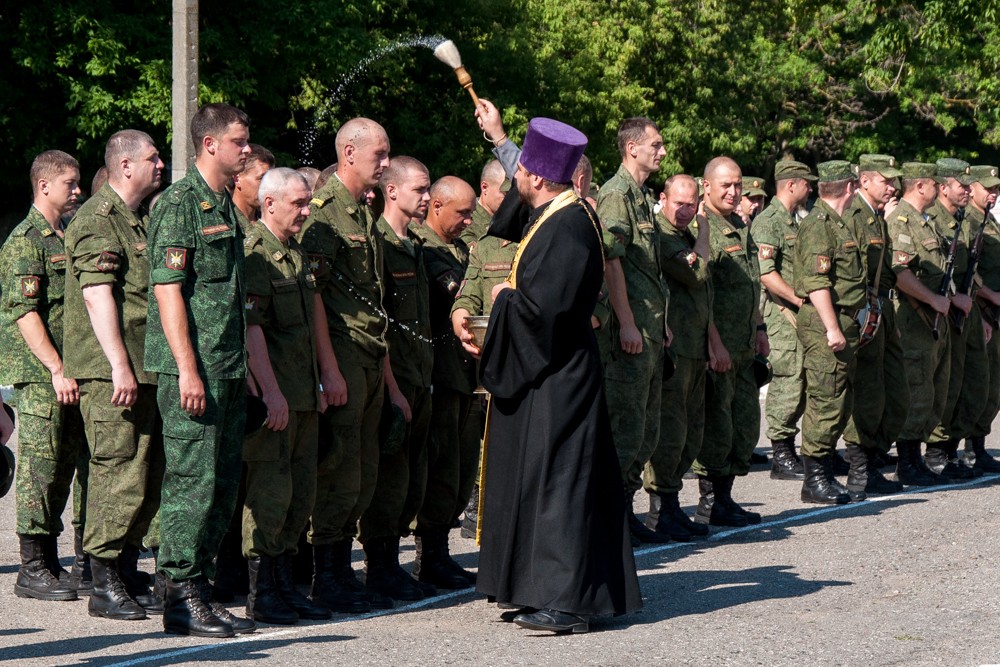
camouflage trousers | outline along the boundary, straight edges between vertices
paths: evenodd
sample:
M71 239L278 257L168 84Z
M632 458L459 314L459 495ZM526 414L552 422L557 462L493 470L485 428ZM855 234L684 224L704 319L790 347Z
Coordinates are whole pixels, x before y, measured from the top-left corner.
M910 397L902 347L893 304L887 300L883 303L882 321L875 337L866 345L857 349L852 417L845 430L843 437L846 444L888 452L897 438L906 420L909 409Z
M242 515L242 553L248 559L296 552L300 535L307 523L315 502L318 441L318 413L314 411L289 411L288 425L284 430L275 432L265 427L244 442L243 459L246 464L246 492Z
M943 421L934 430L928 442L937 443L953 439L959 440L973 435L976 421L985 408L988 400L989 375L988 358L980 308L974 305L964 323L962 331L958 331L954 326L948 325L951 337L949 383Z
M371 504L359 521L361 543L366 543L370 539L403 536L409 533L423 502L427 479L427 443L431 419L431 394L429 388L411 385L399 380L399 388L411 407L412 419L406 426L401 446L392 451L387 451L384 443L380 446L378 476Z
M809 304L805 304L798 314L798 334L803 350L803 361L805 372L805 406L803 416L801 453L808 457L821 458L834 453L838 440L852 418L854 373L857 362L856 355L859 337L859 325L854 319L844 314L838 314L839 326L847 341L846 349L835 353L829 347L825 327L816 309Z
M805 403L804 384L803 352L797 338L796 329L785 318L778 309L777 305L772 304L771 315L767 320L770 346L770 353L768 357L773 369L773 378L768 385L764 408L767 422L766 436L771 440L794 439L799 431L798 423L803 413Z
M384 397L384 384L382 364L370 367L350 363L351 355L349 350L338 350L340 369L348 387L348 402L344 406L328 408L320 417L317 481L317 493L310 525L309 542L314 545L333 544L357 536L357 522L370 504L377 482L379 458L378 431Z
M417 516L416 530L417 534L438 529L450 529L457 515L468 501L475 475L477 469L468 470L469 461L468 450L474 447L478 455L479 440L470 443L467 429L474 405L478 413L478 402L475 396L436 386L432 395L430 431L427 443L427 481L423 502ZM467 487L466 496L462 497L463 487ZM463 476L463 457L466 462Z
M663 382L660 416L659 442L645 468L644 475L644 488L651 493L678 493L683 486L682 477L700 453L705 425L706 360L702 358L690 358L677 355L673 377Z
M156 386L140 384L135 404L130 407L113 406L111 400L114 390L112 381L96 380L80 381L80 405L84 420L90 453L87 522L84 534L84 550L92 556L105 559L115 559L126 545L140 545L160 504L161 486L164 470L162 427L156 402Z
M898 436L898 440L917 441L926 441L934 430L942 421L945 412L950 375L950 327L943 320L939 327L940 339L934 340L931 329L909 302L904 299L896 302L897 325L900 331L904 358L904 367L909 387L910 403L907 418Z
M732 354L733 366L727 373L715 373L713 397L706 405L705 424L702 448L691 469L699 476L726 476L747 475L750 469L750 457L758 441L760 421L759 391L754 378L752 353Z
M987 366L989 379L988 390L986 390L987 399L983 410L977 418L973 430L972 436L986 436L991 432L993 422L1000 410L1000 336L995 329L990 342L986 344L987 358Z
M642 352L634 355L625 353L619 346L612 349L611 358L605 369L605 389L612 432L622 473L623 485L626 491L634 492L642 486L641 473L659 442L660 409L664 356L663 344L644 339ZM613 344L618 345L617 336Z
M53 387L47 383L28 383L15 385L15 398L19 422L15 481L16 505L16 534L36 536L58 535L64 530L61 518L72 489L74 498L74 526L82 530L85 524L87 496L88 459L83 420L78 406L64 406L59 404ZM73 484L75 471L77 483Z
M195 417L182 410L177 375L159 374L157 400L163 420L163 436L166 465L162 488L160 515L160 546L158 566L174 582L202 576L215 578L214 560L223 536L229 528L236 509L238 487L242 469L241 463L246 415L246 384L244 379L203 379L206 396L206 409L203 415Z

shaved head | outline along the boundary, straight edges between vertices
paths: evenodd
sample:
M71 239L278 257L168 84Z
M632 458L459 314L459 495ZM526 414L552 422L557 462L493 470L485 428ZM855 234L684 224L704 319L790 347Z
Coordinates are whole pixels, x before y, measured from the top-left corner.
M425 222L441 239L450 244L471 224L471 217L476 207L476 199L474 190L468 183L454 176L444 176L431 185L429 213Z
M740 168L736 162L732 158L725 156L720 156L712 159L706 165L703 176L704 180L710 180L720 170L724 168L734 170L741 172Z
M497 159L493 159L485 165L481 173L480 182L486 182L498 188L506 178L506 174L501 163Z
M336 149L339 160L343 160L346 147L350 145L358 149L362 148L368 144L387 137L387 133L379 123L369 119L359 117L348 121L341 127L336 136Z
M389 166L383 171L379 186L385 194L388 185L399 185L408 181L414 173L421 173L425 175L429 174L427 167L421 162L415 158L408 156L397 156L392 159Z
M446 203L459 199L475 199L475 193L471 186L463 180L454 176L445 176L435 181L432 186L430 193L432 201L436 200L441 202Z

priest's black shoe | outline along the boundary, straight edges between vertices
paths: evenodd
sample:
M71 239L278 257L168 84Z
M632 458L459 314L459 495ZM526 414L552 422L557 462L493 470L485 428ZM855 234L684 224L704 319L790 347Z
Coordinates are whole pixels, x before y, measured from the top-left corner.
M519 607L515 605L511 605L515 608L505 610L500 615L501 622L510 623L514 622L515 618L522 615L528 615L533 614L539 611L537 608L531 607Z
M174 582L167 577L166 582L165 611L163 617L164 631L169 634L175 634L214 638L225 638L235 636L232 626L215 615L207 604L202 601L197 584L192 580Z
M573 614L558 611L550 609L544 609L528 614L521 614L515 617L513 622L522 628L540 631L549 631L557 633L585 633L589 631L589 623L587 618Z
M794 439L790 438L772 440L772 466L770 474L770 479L785 480L795 480L800 481L804 479L804 471L802 462L796 454Z
M802 455L805 472L805 478L800 496L803 502L833 505L848 504L851 500L849 495L838 491L830 482L832 478L832 462L828 457L820 458Z
M107 618L115 620L143 620L148 617L142 607L133 599L129 595L115 568L115 560L92 557L90 561L93 580L93 589L88 602L88 612L90 616Z

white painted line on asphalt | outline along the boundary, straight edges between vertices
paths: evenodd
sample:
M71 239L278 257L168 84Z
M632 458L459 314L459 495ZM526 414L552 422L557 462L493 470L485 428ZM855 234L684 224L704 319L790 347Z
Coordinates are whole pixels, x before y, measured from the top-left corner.
M342 617L326 623L318 623L291 629L248 635L238 638L133 659L111 664L106 667L129 667L166 660L170 658L194 654L244 643L252 643L301 634L315 628L323 628L342 623L369 619L419 609L447 600L475 593L475 589L461 589L390 609L375 611L360 615ZM796 522L820 516L862 508L867 505L887 502L903 496L918 493L932 493L970 487L999 479L1000 475L985 475L967 482L938 487L914 487L899 493L869 498L861 502L827 507L771 521L763 521L759 524L715 532L705 539L685 543L675 542L638 549L634 553L636 557L657 553L670 549L694 547L707 541L718 541L731 536Z

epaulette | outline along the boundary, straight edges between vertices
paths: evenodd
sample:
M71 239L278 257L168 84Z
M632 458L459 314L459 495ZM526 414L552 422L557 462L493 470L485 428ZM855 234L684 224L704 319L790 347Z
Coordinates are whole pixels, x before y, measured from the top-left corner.
M96 207L95 214L103 217L107 217L110 213L113 208L113 202L109 199L105 199Z
M897 217L897 221L902 223L904 224L908 224L908 216L904 215L898 215Z
M819 220L825 220L828 218L828 214L824 211L817 211L816 214L816 218Z
M326 199L326 200L314 197L310 201L310 206L314 206L318 208L321 208L330 200Z
M177 205L181 203L185 194L191 189L191 184L183 180L172 185L168 197L164 197L169 203Z
M244 247L249 249L262 242L263 240L261 236L257 232L254 228L244 239Z

